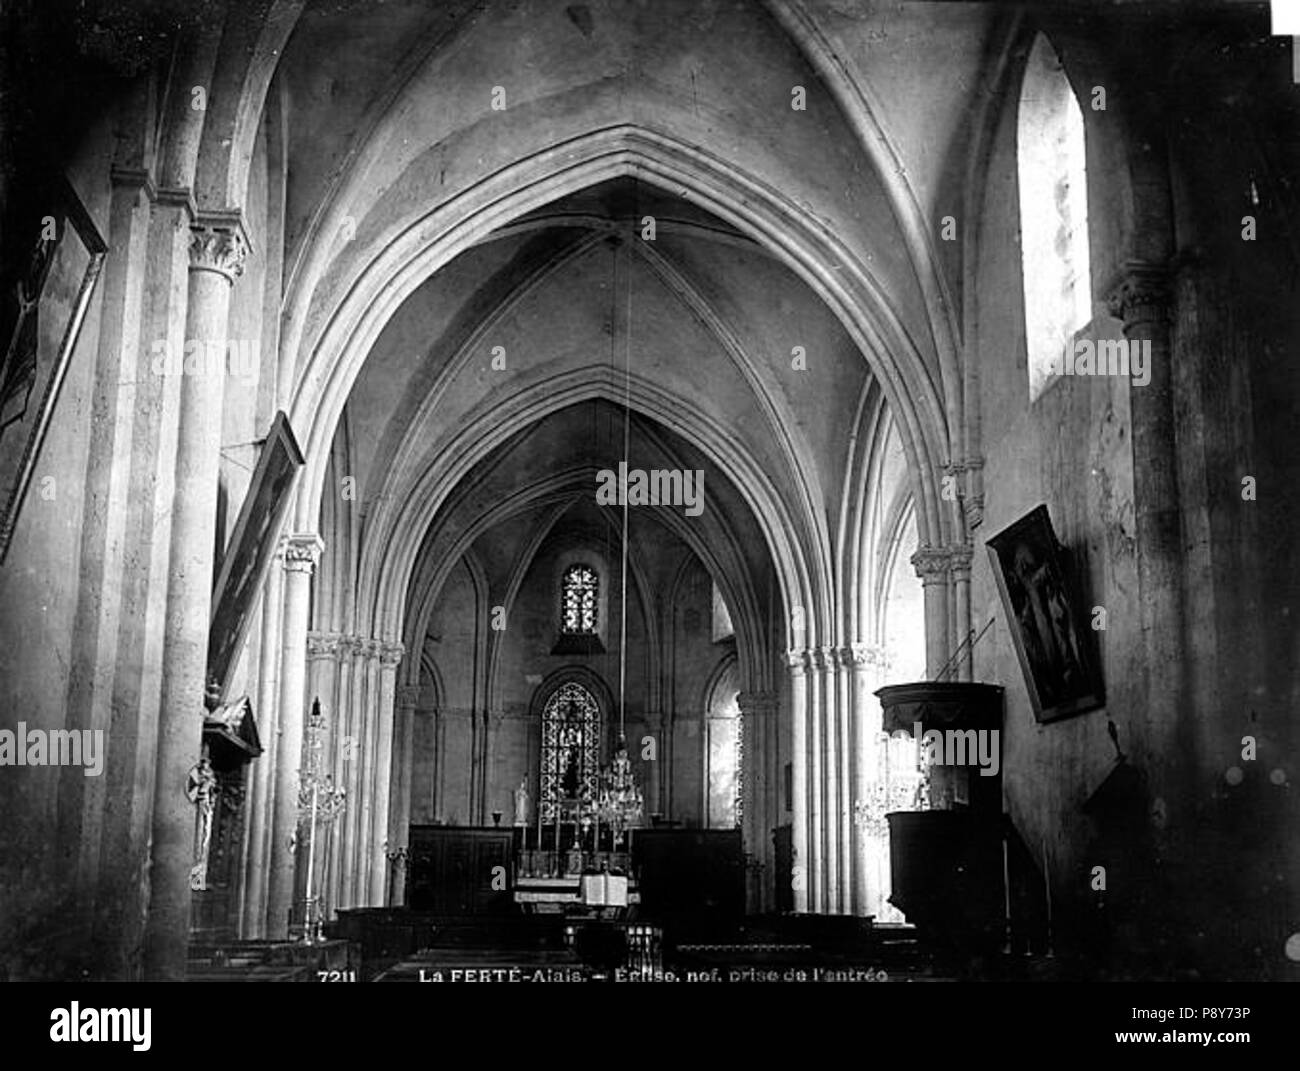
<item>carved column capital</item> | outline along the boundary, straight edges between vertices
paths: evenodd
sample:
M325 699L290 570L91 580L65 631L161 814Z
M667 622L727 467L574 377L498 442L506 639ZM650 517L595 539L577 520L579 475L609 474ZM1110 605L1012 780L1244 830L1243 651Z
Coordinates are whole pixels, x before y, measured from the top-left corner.
M322 539L314 533L300 533L283 536L281 543L282 559L285 570L291 572L303 572L309 575L314 571L324 547Z
M1166 324L1171 320L1173 296L1170 274L1165 267L1147 262L1129 261L1124 266L1117 282L1113 284L1106 297L1107 308L1111 315L1123 322L1126 330L1145 324Z
M886 652L883 646L859 642L842 648L840 654L841 660L844 665L855 668L875 667L886 668Z
M924 585L943 583L948 579L951 565L951 557L949 548L922 546L911 556L910 561Z
M405 646L400 642L379 641L379 657L382 668L394 668L399 665L405 653Z
M249 244L240 211L227 213L200 213L190 226L191 236L189 250L191 271L214 271L232 283L242 272L249 250Z
M949 563L953 579L957 581L969 580L971 572L973 555L973 548L968 544L951 545L948 549Z
M307 652L309 660L316 660L337 659L341 654L346 638L336 633L309 632L307 639Z
M802 649L791 649L786 652L786 661L793 676L799 677L804 675L809 667L809 651Z

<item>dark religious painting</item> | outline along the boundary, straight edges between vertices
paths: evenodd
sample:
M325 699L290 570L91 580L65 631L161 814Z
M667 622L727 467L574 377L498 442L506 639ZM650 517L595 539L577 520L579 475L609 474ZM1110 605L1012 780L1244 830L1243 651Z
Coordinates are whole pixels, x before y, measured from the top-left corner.
M250 611L271 562L295 475L304 460L284 412L278 412L263 446L235 528L218 572L213 593L213 609L209 640L208 675L224 688L233 657L241 648L250 623Z
M107 246L69 182L60 176L48 194L46 215L33 220L29 251L17 277L0 292L0 556L2 562L7 553L20 510L30 487L35 467L100 274Z
M1041 505L987 542L997 583L1036 719L1042 723L1093 710L1104 703L1102 682L1071 577L1067 573L1046 506Z

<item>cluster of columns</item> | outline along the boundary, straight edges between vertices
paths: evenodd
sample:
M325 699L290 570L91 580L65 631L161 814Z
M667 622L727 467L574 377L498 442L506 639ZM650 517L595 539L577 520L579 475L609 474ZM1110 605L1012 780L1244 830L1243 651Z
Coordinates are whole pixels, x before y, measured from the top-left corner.
M185 789L189 769L200 755L212 581L224 391L224 369L190 369L181 377L170 549L170 567L166 601L161 704L156 761L162 775L155 783L151 893L146 966L152 974L171 973L187 959L193 844L193 811ZM240 212L198 215L190 227L186 340L203 344L203 352L224 352L232 286L249 248Z
M791 690L793 793L793 882L795 911L829 914L868 914L881 893L873 888L864 832L853 822L857 805L868 800L877 767L875 751L880 730L879 704L873 693L883 682L885 662L883 648L857 642L845 647L826 646L787 651Z
M332 777L332 789L342 794L342 812L317 821L315 867L309 888L331 909L383 904L386 896L389 796L392 767L396 674L404 649L400 643L308 630L312 578L324 545L314 532L283 536L272 573L264 591L258 707L264 754L253 765L248 794L238 914L242 939L286 939L308 892L306 827L304 822L303 789L307 719L313 701L319 699L326 726L320 740L320 772Z
M322 770L330 772L335 789L344 792L343 808L328 831L326 852L318 850L313 884L329 911L364 906L383 906L389 897L390 802L393 787L398 669L405 651L402 643L337 633L311 633L306 637L310 698L319 698L326 728L321 742ZM305 887L306 872L300 866L299 885Z
M158 177L144 167L114 166L101 335L97 357L86 515L82 533L83 582L106 594L79 609L77 665L89 667L68 688L69 725L104 728L115 741L101 797L61 809L70 819L66 842L86 844L67 883L84 903L91 901L88 972L101 977L183 979L187 962L195 815L186 793L187 776L200 756L224 392L224 369L158 367L159 353L183 353L188 343L205 352L224 352L232 288L250 248L239 210L200 211L189 188L190 174L179 158L163 160Z

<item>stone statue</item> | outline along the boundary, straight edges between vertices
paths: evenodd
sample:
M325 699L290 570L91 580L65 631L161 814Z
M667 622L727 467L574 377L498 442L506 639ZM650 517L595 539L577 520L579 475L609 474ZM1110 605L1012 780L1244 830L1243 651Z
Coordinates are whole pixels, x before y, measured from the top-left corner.
M518 787L514 792L514 825L527 827L529 823L530 797L527 787L527 777L521 779Z

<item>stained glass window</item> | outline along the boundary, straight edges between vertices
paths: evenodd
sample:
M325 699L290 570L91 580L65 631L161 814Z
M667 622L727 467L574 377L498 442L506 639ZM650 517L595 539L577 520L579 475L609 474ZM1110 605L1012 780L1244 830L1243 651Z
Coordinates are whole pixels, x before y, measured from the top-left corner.
M600 725L600 708L590 692L579 683L570 682L563 685L548 698L542 713L542 730L539 814L543 824L555 821L561 800L580 798L595 799L598 778Z
M598 578L594 568L584 564L573 564L566 569L562 577L561 608L562 631L567 634L595 634L597 627Z

